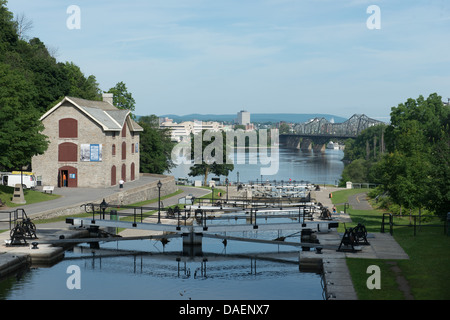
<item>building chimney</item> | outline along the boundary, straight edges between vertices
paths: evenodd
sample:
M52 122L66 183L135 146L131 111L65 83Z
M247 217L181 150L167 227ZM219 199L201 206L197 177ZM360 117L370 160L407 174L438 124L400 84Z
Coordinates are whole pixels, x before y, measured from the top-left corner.
M109 104L113 105L113 93L103 93L102 97L104 102L108 102Z

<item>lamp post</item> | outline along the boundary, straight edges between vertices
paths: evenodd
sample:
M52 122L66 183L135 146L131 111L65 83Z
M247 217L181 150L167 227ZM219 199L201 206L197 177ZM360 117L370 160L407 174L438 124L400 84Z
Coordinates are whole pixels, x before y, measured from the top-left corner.
M158 181L157 185L158 189L158 222L157 222L158 224L161 223L160 218L160 192L162 185L161 181Z
M212 199L211 204L213 204L214 200L214 185L211 186L212 192Z
M227 203L228 201L228 188L229 182L228 178L225 179L226 185L226 191L227 193L226 198Z
M105 211L108 205L105 200L104 198L100 205L100 208L103 214L103 219L105 219Z

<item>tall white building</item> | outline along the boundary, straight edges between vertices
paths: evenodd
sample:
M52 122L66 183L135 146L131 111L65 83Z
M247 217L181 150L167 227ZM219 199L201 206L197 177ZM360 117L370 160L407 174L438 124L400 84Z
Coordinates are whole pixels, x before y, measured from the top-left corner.
M238 116L237 120L239 125L245 125L245 126L250 124L250 112L243 110L239 112L237 116Z

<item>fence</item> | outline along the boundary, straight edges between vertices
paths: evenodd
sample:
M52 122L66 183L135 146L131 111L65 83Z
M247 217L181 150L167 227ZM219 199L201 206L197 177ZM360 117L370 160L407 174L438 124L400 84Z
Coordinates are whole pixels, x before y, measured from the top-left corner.
M9 215L8 219L6 220L1 220L0 222L9 224L9 229L11 230L17 223L20 219L22 221L28 218L26 214L24 209L20 208L18 209L7 211L0 211L0 214L4 214L5 213Z
M416 215L394 215L390 213L384 213L382 217L381 228L381 233L386 233L386 226L388 226L390 234L393 236L394 226L399 227L409 227L413 228L413 233L415 237L417 233L423 227L439 227L443 228L445 234L449 234L449 219L446 223L444 222L437 224L422 223L422 219L426 216ZM400 223L406 219L408 223Z

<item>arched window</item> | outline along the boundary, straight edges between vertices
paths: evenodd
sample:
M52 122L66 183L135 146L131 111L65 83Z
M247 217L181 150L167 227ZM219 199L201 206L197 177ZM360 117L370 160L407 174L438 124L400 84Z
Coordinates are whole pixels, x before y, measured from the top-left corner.
M113 165L111 169L111 186L117 185L116 184L116 166Z
M114 143L112 146L112 155L115 156L116 154L116 146Z
M126 181L126 165L124 164L122 164L121 177L121 178L125 183Z
M130 176L131 181L134 181L135 179L135 165L134 161L131 165L131 178Z
M125 160L126 158L126 142L123 142L122 145L122 160Z
M59 120L59 138L77 138L78 136L78 121L75 119L69 118L66 118Z
M63 162L77 162L78 158L77 145L73 143L67 142L58 145L58 161Z

